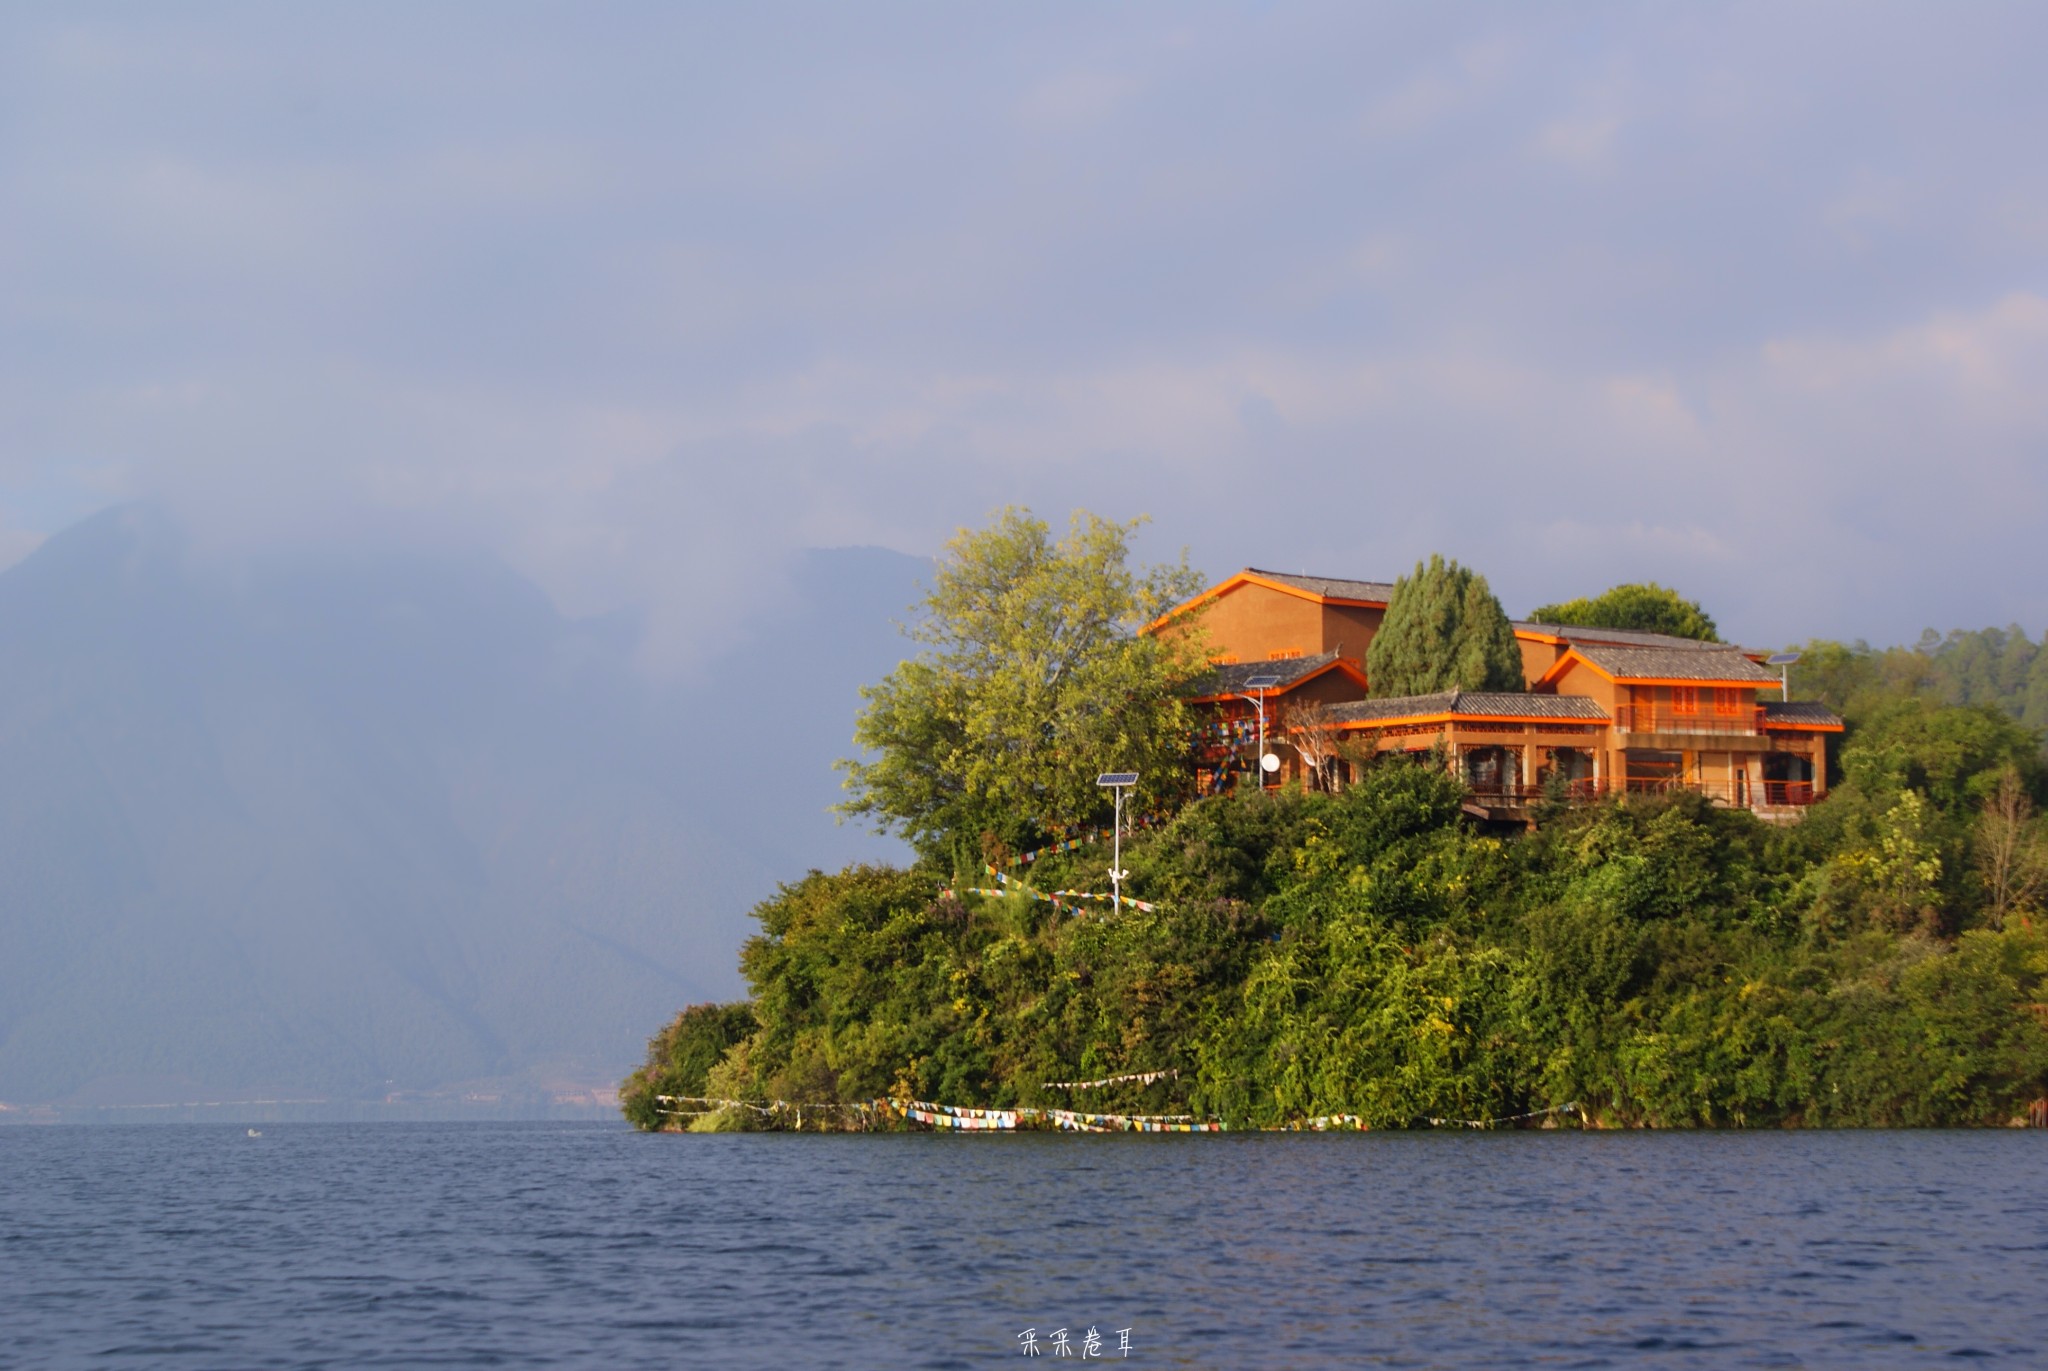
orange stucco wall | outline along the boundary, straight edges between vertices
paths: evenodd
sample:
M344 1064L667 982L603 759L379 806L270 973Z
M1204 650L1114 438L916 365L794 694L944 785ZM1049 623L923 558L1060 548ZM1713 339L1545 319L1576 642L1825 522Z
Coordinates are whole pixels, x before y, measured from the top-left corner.
M1574 661L1548 692L1563 695L1581 695L1591 699L1610 712L1619 704L1629 703L1628 696L1606 677L1583 662Z
M1288 701L1311 700L1327 704L1334 704L1363 699L1368 695L1353 679L1340 670L1332 669L1288 692L1284 698Z
M1203 605L1195 621L1212 658L1245 662L1265 660L1277 653L1313 654L1321 651L1321 607L1312 602L1255 585L1244 585ZM1163 631L1177 632L1177 625Z
M1525 683L1531 685L1545 674L1559 659L1566 649L1564 645L1532 640L1518 636L1517 641L1522 654Z
M1384 615L1382 609L1321 603L1249 582L1205 604L1194 619L1212 657L1247 662L1267 660L1276 655L1314 655L1335 650L1363 667L1368 644ZM1175 625L1161 631L1168 633L1182 631Z
M1332 604L1322 607L1322 640L1318 651L1333 651L1363 666L1369 644L1384 618L1384 609Z

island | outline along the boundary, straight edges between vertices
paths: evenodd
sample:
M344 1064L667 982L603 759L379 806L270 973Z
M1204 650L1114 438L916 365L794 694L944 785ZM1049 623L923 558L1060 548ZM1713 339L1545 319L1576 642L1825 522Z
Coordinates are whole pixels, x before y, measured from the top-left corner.
M2004 701L1972 699L1941 676L1941 644L1883 652L1814 640L1793 654L1724 645L1703 609L1660 586L1627 586L1510 621L1480 575L1439 557L1390 582L1248 570L1206 586L1184 566L1131 567L1131 525L1077 513L1064 537L1019 509L949 544L913 633L923 649L865 695L843 809L909 841L913 862L807 874L762 903L740 960L750 999L681 1010L620 1089L625 1117L649 1130L988 1128L1143 1130L2048 1125L2048 831L2036 810L2048 786L2041 735Z

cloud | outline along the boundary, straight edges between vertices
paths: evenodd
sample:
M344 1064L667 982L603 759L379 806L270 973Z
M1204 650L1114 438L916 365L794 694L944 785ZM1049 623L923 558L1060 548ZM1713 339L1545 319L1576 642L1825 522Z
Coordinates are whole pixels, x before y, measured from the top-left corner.
M1503 35L1496 34L1462 45L1392 83L1391 88L1373 97L1360 122L1361 131L1369 140L1407 141L1432 131L1492 98L1516 64L1515 45Z
M1727 629L1765 641L1829 631L1905 639L1925 623L2048 622L2048 555L2030 534L2042 511L2045 181L2027 137L2048 104L2022 54L2048 23L2027 7L1873 17L1849 46L1828 15L1743 8L1583 17L1530 10L1133 7L1065 16L873 8L717 16L627 4L600 26L540 8L475 19L189 10L172 19L10 12L0 23L0 294L0 558L107 498L162 494L223 549L386 532L488 545L533 574L567 610L642 614L650 666L677 671L741 622L801 546L871 542L922 553L1003 502L1155 515L1145 546L1219 570L1260 562L1383 575L1439 548L1484 569L1516 607L1654 576L1707 600Z
M1101 125L1136 93L1140 84L1128 74L1112 71L1073 69L1053 73L1028 91L1019 106L1019 117L1026 127L1058 132L1077 132Z
M1534 149L1542 157L1588 174L1605 170L1609 164L1614 143L1622 122L1614 115L1558 119L1539 130L1534 141Z

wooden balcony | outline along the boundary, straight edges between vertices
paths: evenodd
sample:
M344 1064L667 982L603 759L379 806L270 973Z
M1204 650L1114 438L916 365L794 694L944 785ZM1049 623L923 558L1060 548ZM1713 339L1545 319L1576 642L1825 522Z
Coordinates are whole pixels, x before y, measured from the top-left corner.
M1759 707L1747 707L1733 713L1718 712L1707 706L1694 711L1678 712L1665 705L1653 706L1627 704L1616 706L1613 711L1615 728L1621 732L1674 735L1719 735L1757 736L1763 731L1764 711Z
M1617 782L1612 780L1568 782L1562 796L1568 804L1589 803L1615 794L1649 795L1680 791L1702 794L1719 804L1738 808L1804 808L1820 798L1812 781L1747 781L1739 783L1636 778ZM1469 786L1469 801L1490 810L1527 811L1551 798L1544 785L1514 785Z

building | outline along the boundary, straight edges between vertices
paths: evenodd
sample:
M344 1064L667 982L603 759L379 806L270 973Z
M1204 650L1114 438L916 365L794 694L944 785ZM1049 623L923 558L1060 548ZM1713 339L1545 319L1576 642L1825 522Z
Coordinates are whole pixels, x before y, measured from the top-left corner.
M1521 692L1461 692L1391 699L1371 697L1365 656L1392 594L1392 584L1245 569L1163 616L1147 630L1159 634L1200 633L1214 669L1195 701L1204 721L1197 756L1204 790L1261 782L1344 784L1352 758L1369 751L1441 757L1469 784L1472 807L1492 817L1516 820L1542 799L1683 789L1773 817L1794 817L1826 791L1826 738L1842 731L1842 719L1818 703L1767 698L1782 692L1782 678L1746 649L1651 633L1516 622L1526 681ZM1256 770L1261 721L1270 749L1283 764L1272 776Z

